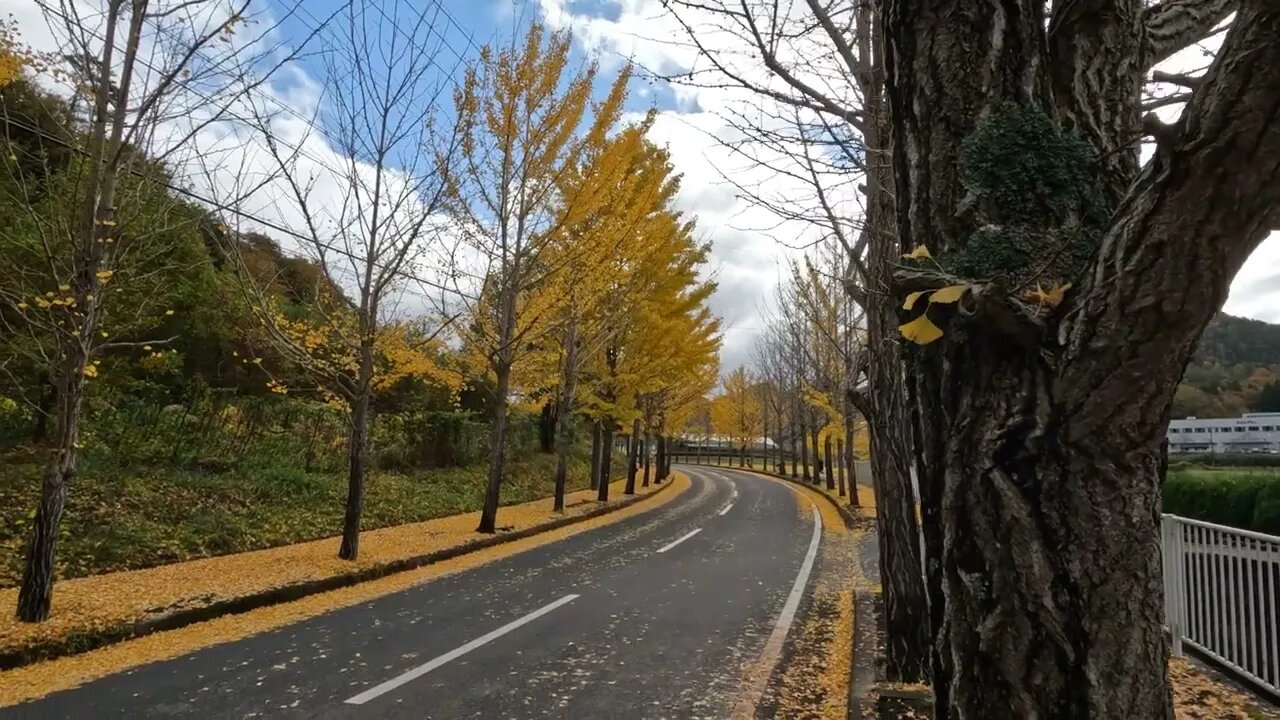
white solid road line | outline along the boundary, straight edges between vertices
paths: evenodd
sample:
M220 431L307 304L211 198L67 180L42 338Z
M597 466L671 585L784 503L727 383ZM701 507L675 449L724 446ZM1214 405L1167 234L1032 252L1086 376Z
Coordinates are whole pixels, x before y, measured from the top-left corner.
M657 550L656 553L664 553L692 537L701 532L701 528L699 528L689 532L677 539Z
M420 677L548 613L578 598L578 594L570 594L527 614L520 618L436 658L346 700L346 704L361 705Z
M732 501L727 505L720 511L718 513L719 516L723 516L727 514L731 510L734 505Z
M821 516L816 506L812 510L814 523L811 540L798 574L759 659L748 673L747 686L732 717L753 717L768 680L780 659L786 637L793 623L819 549L822 531Z

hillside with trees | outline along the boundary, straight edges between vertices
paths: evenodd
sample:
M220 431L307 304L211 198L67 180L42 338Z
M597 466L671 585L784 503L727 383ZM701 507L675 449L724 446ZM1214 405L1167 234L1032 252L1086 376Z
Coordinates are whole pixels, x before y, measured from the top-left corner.
M1234 417L1246 412L1280 412L1280 325L1220 313L1208 325L1196 353L1186 371L1174 397L1172 417Z

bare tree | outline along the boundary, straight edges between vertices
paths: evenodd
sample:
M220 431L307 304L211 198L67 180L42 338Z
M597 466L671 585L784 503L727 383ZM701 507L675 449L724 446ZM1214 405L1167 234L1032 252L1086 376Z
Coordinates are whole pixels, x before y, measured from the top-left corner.
M409 1L375 5L355 2L347 4L323 36L326 94L296 140L286 136L294 121L265 101L248 102L253 136L267 158L266 180L251 178L260 191L246 200L260 203L269 190L281 189L271 200L278 213L299 217L298 244L323 272L328 290L314 306L319 318L301 325L284 317L268 285L245 265L235 233L226 244L239 269L246 298L265 327L268 340L284 356L300 366L349 407L348 485L339 558L351 560L358 558L360 525L368 464L370 426L380 340L388 324L402 309L399 302L405 288L432 283L415 274L425 259L436 260L446 255L443 207L447 188L443 165L451 161L459 145L457 133L438 131L437 122L453 68L439 63L442 44L421 45L434 35L442 13L438 3L421 7ZM322 126L330 148L341 160L322 164L306 148ZM449 325L448 316L420 328L414 342L427 344ZM209 168L210 184L216 184L218 168Z
M149 0L106 0L96 12L67 0L40 3L60 47L61 64L47 77L66 84L73 97L73 115L59 132L39 131L44 142L72 150L76 172L66 174L68 208L41 208L23 198L37 242L38 268L50 290L39 300L22 301L50 311L25 329L36 342L31 346L48 373L53 390L51 414L53 430L27 551L17 611L22 621L41 621L48 616L52 600L56 546L70 478L77 472L81 408L87 381L98 373L95 359L103 350L120 346L103 327L108 285L125 283L133 259L157 252L154 234L135 232L132 222L146 211L155 221L156 206L140 209L134 202L142 197L156 198L159 188L172 187L165 164L178 168L194 136L225 117L241 98L295 56L267 41L280 21L247 14L248 3L207 0L164 2ZM5 130L10 133L24 121L6 113ZM164 337L144 342L160 345Z

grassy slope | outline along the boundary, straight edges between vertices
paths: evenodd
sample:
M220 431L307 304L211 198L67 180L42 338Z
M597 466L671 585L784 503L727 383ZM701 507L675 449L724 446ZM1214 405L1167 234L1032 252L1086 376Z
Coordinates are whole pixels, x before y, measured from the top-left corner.
M215 474L196 470L172 469L101 473L86 469L72 484L58 552L59 578L152 566L181 560L275 546L339 534L347 485L342 473L307 473L287 467L241 467L235 471ZM363 527L367 530L480 509L483 496L485 467L475 466L405 473L373 472L366 489ZM38 458L11 453L0 458L0 586L13 586L20 577L23 549L39 485ZM502 497L504 505L549 496L553 490L555 456L536 454L509 461ZM588 473L582 460L575 460L570 466L570 490L585 487Z

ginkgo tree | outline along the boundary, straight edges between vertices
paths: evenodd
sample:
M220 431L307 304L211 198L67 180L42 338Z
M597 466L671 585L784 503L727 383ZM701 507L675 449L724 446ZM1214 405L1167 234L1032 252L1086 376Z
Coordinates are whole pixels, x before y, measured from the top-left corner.
M645 267L643 260L661 247L649 241L653 219L670 201L676 187L664 155L644 139L649 121L619 131L598 148L588 148L577 169L561 178L564 194L570 197L594 191L579 186L588 184L613 183L603 191L607 200L598 211L582 217L576 223L562 225L539 257L540 263L559 270L532 291L552 298L541 305L549 308L541 341L522 363L523 382L555 398L557 468L554 507L562 510L569 450L573 439L573 415L580 409L593 420L597 434L625 410L617 410L618 392L606 388L617 386L617 344L629 325L623 311L634 302ZM592 465L593 483L607 493L608 456L597 452ZM600 361L613 357L613 367L598 367ZM611 439L602 437L604 447L611 445Z
M722 381L722 392L713 399L711 407L712 421L717 433L730 439L738 449L740 466L746 466L746 456L751 446L761 437L763 419L760 399L754 388L755 381L744 367L740 366L730 372Z
M453 162L440 161L446 173L447 202L458 244L450 271L467 317L461 328L463 339L492 381L492 393L488 480L478 531L494 533L504 466L509 401L514 367L532 346L540 342L562 297L535 291L553 281L565 268L563 262L550 262L543 256L563 229L571 228L604 206L612 183L562 183L581 166L582 160L604 145L620 118L630 72L625 69L617 74L605 99L594 105L590 102L598 72L594 64L573 72L569 67L571 39L566 31L548 34L540 24L534 24L522 40L504 48L484 47L476 64L468 68L454 98L461 139L461 157ZM595 172L618 171L622 168L596 163Z
M669 418L694 398L689 394L704 383L710 348L718 348L718 323L711 316L706 304L716 285L701 279L710 249L694 239L694 226L672 207L678 187L666 151L647 146L654 177L659 180L657 210L648 215L634 237L636 252L629 258L615 257L616 273L630 279L626 287L612 299L609 339L602 352L602 372L592 390L611 423L631 422L625 493L634 492L638 457L643 450L647 458L648 443L640 441L645 422L642 398L657 391L664 398L662 428L681 425ZM598 498L607 500L607 490L602 483ZM610 447L604 446L606 464Z

